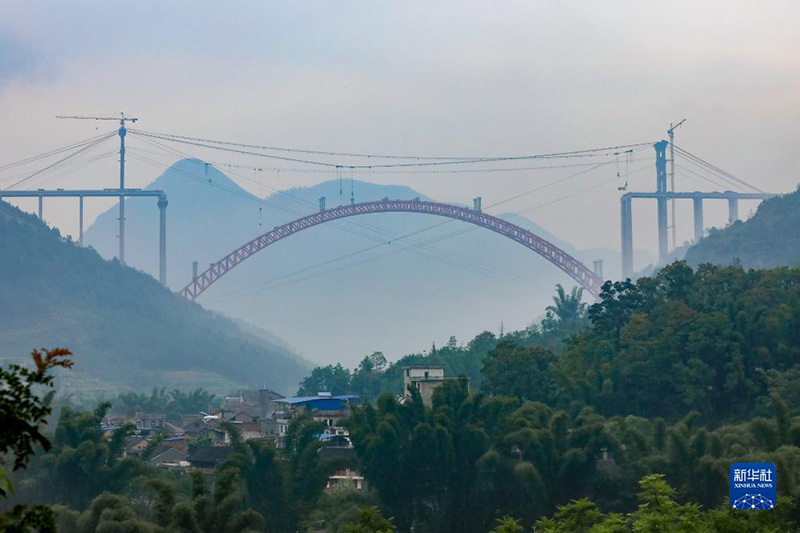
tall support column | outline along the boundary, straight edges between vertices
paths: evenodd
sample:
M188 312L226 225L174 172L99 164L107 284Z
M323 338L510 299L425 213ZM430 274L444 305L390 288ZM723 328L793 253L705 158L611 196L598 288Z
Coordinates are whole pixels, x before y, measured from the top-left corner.
M79 200L79 246L83 247L83 231L84 223L83 225L84 217L84 197L80 195Z
M703 238L704 232L703 207L703 199L700 197L694 197L693 200L694 222L694 241L699 242Z
M39 195L38 200L38 216L40 220L43 220L43 196Z
M728 197L729 211L729 224L732 224L738 220L739 220L738 205L738 197Z
M120 144L120 184L119 213L119 260L123 265L125 262L125 246L124 242L125 228L125 197L124 192L125 162L125 143L126 129L124 123L124 119L120 121L121 126L119 130Z
M621 199L621 232L622 274L622 279L630 278L633 274L633 251L632 220L632 211L631 198L624 195Z
M668 230L667 199L660 196L657 200L657 212L659 261L662 263L666 260L668 253Z
M600 278L603 278L603 260L594 260L593 263L593 273Z
M159 197L158 203L160 224L159 255L159 280L161 284L165 286L167 285L166 260L166 208L168 204L166 196Z
M659 254L659 262L665 261L668 253L668 228L667 199L664 197L657 197L658 242ZM656 167L657 189L657 193L667 193L667 176L666 155L667 141L663 140L654 144L656 155Z

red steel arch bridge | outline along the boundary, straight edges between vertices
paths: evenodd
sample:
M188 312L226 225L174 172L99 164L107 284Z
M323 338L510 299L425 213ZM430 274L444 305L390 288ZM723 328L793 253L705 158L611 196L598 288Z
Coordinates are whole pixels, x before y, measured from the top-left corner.
M539 236L524 228L478 210L448 204L416 200L385 200L344 205L330 209L322 209L318 212L295 220L275 228L246 243L210 266L203 272L195 276L192 281L179 292L191 301L195 299L213 284L236 266L258 252L278 241L304 230L330 221L361 215L396 212L429 214L463 221L486 228L515 241L539 254L563 271L595 297L599 294L603 279L578 260L563 250Z

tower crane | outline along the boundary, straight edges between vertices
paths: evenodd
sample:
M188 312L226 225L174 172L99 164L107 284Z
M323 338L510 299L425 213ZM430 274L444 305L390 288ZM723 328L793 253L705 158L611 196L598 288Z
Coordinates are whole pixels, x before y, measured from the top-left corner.
M670 159L670 186L671 192L675 192L675 174L674 151L674 130L681 126L686 121L685 117L675 125L671 124L667 132L669 137ZM676 215L675 200L674 198L670 200L671 204L671 210L672 224L671 228L672 232L672 247L674 251L676 248Z
M121 112L119 117L107 116L94 116L62 115L56 116L57 119L68 119L118 121L120 126L118 132L120 140L120 161L119 179L120 183L119 188L120 193L119 202L119 252L118 256L121 263L125 264L125 248L124 244L125 224L125 198L124 194L125 160L125 138L127 131L126 126L126 122L136 123L139 119L131 117L127 117Z

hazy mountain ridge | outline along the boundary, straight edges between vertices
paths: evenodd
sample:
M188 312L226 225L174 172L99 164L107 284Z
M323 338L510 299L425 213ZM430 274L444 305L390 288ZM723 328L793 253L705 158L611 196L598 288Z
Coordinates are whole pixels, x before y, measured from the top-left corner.
M339 360L354 364L366 354L381 349L392 359L418 350L448 332L467 339L486 329L521 328L540 314L549 301L555 284L575 285L571 279L541 257L511 241L467 223L420 215L390 213L367 215L329 223L298 233L243 262L199 298L200 303L274 332L317 362ZM308 187L297 187L277 192L260 201L214 167L193 159L178 161L147 188L164 189L168 196L168 280L173 291L191 281L191 261L197 260L201 271L245 242L281 224L319 210L319 198L325 196L328 209L350 201L351 188L356 202L392 199L430 198L407 186L331 180ZM157 210L154 203L132 198L128 203L127 261L148 272L157 273ZM537 233L590 265L593 259L604 259L606 276L619 272L619 252L612 250L580 251L527 218L510 213L499 216ZM100 216L86 233L86 240L107 258L116 254L117 206ZM646 263L650 259L639 255L637 262Z
M744 268L766 269L782 266L800 266L800 188L794 192L766 200L760 204L755 214L748 221L738 221L725 229L712 229L706 237L688 249L685 258L689 264L711 263L726 265L739 261Z
M27 215L6 203L0 202L0 291L3 300L14 304L0 307L0 356L5 360L26 360L32 348L66 346L75 353L75 369L65 376L70 382L91 383L93 387L127 387L145 389L164 386L171 388L206 386L221 391L237 385L258 384L289 392L307 371L308 364L277 343L271 343L243 331L229 319L190 302L164 288L149 275L114 261L103 260L94 250L78 247L31 215Z

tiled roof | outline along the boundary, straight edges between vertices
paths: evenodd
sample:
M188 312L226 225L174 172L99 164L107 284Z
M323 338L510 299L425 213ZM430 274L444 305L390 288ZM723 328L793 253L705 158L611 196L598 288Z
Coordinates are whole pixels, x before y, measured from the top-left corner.
M235 452L234 448L230 446L210 446L201 448L187 459L191 463L197 462L212 463L217 464L225 460Z

